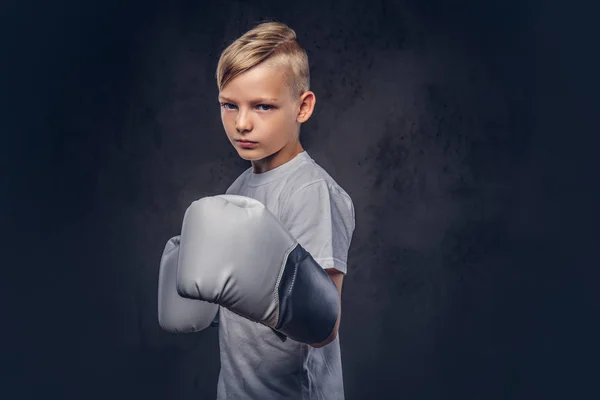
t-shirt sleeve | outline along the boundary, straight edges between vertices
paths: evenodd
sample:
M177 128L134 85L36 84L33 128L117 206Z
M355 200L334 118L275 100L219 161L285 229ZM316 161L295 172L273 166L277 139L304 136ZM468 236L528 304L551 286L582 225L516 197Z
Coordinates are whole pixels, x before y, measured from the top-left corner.
M325 269L334 268L345 274L347 273L347 264L348 252L355 227L355 217L353 204L351 198L344 192L329 185L323 179L306 185L293 192L287 200L281 214L280 219L284 227L289 230L303 248L309 252L315 260Z

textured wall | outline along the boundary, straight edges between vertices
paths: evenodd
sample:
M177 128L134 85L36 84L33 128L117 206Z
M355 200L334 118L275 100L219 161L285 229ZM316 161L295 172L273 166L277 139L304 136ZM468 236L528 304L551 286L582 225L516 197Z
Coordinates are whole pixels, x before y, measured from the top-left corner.
M304 2L292 8L276 1L166 2L162 4L72 3L12 7L3 26L9 57L2 83L7 90L4 124L2 220L7 273L3 288L6 324L3 378L13 399L44 395L67 399L214 399L219 365L216 329L188 336L163 333L156 321L157 266L166 240L178 232L185 209L193 199L222 192L248 165L238 157L221 128L214 73L220 50L263 18L274 18L292 25L309 54L317 108L301 133L306 150L349 192L356 206L357 225L344 284L341 340L347 399L534 399L590 394L591 369L585 362L590 349L580 344L597 333L597 325L578 328L578 340L569 337L571 328L600 309L592 287L558 275L566 264L572 276L588 273L592 227L588 212L594 203L592 164L581 163L594 147L563 140L566 129L573 138L588 128L570 118L573 107L558 107L561 93L575 93L563 75L567 64L556 54L576 54L554 23L566 10L541 2L506 2L490 4L466 0L450 3L439 1Z

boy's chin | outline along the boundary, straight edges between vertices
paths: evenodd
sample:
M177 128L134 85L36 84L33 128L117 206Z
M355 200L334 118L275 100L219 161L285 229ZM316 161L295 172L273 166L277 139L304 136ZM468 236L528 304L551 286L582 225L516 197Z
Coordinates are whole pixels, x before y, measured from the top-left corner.
M263 152L252 151L246 150L238 150L238 155L243 159L247 161L258 161L263 159L267 156L261 153Z

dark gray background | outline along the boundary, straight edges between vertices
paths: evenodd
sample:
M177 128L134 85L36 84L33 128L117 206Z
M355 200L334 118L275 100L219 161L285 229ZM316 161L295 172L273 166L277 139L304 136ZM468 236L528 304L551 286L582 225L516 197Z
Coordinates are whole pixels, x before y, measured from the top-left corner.
M2 397L8 399L214 399L219 365L216 329L186 336L162 332L157 323L156 298L158 264L166 239L178 233L185 208L198 197L221 193L248 166L228 143L221 125L214 74L219 55L226 45L261 20L269 17L290 24L309 53L317 109L301 134L306 149L342 185L354 200L357 220L343 292L343 315L340 333L347 399L539 399L592 398L597 396L599 319L597 232L596 82L598 68L595 12L572 2L530 1L308 1L291 3L276 1L170 2L64 1L54 2L3 2L2 41L1 201L2 245Z

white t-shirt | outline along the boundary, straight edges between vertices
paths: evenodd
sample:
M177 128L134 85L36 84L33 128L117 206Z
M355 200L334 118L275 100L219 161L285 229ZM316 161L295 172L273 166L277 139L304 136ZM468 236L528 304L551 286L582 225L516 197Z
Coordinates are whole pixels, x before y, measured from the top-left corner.
M270 328L237 315L226 308L220 306L218 315L219 339L221 364L217 392L217 400L232 400L237 399L254 400L289 399L308 400L344 400L344 391L339 336L331 343L318 349L291 339L282 342ZM250 167L228 188L227 194L243 195L260 201L269 209L323 268L334 268L346 274L348 251L355 226L354 206L350 197L305 151L281 166L262 174L255 174Z

